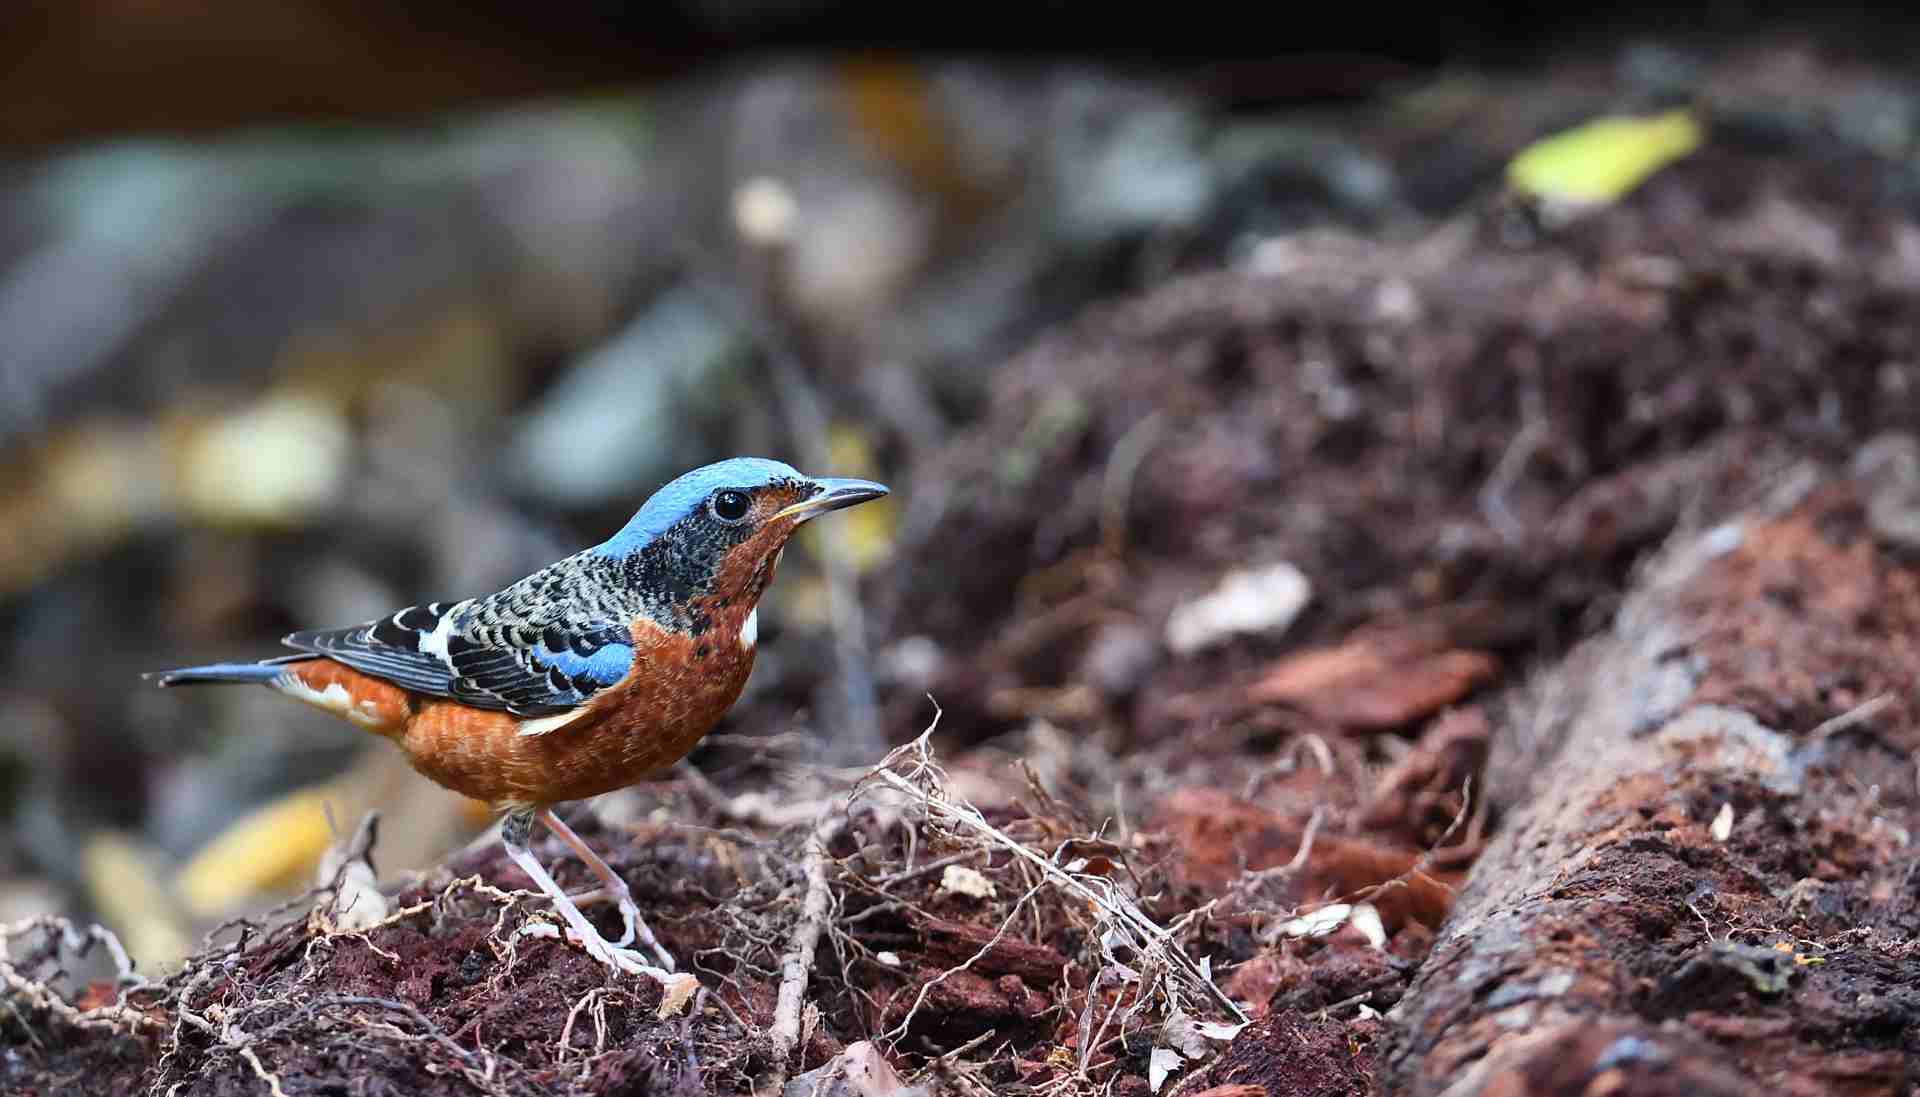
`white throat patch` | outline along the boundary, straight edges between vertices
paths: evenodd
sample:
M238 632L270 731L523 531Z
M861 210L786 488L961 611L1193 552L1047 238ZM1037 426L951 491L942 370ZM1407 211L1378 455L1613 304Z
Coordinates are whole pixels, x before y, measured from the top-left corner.
M742 648L749 651L753 650L757 643L757 605L745 620L739 632L739 643Z

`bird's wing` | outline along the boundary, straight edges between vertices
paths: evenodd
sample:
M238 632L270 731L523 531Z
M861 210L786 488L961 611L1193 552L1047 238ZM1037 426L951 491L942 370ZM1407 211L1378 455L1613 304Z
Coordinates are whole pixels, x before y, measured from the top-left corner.
M438 603L409 607L385 618L350 628L297 632L282 638L285 646L322 655L415 692L449 697L457 673L445 655L445 642L456 619L469 603Z
M413 691L528 718L570 713L627 675L633 659L632 635L627 622L588 599L540 597L555 588L530 582L544 577L537 575L486 599L410 607L389 617L351 628L298 633L284 638L289 647L320 654Z

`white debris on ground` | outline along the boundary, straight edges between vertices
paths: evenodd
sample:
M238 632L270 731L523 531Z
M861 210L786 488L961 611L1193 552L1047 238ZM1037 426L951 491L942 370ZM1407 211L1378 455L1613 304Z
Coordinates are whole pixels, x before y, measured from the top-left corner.
M1225 575L1212 591L1175 609L1168 619L1165 636L1168 647L1178 655L1190 654L1218 644L1238 635L1284 632L1312 599L1310 580L1295 565L1282 561L1257 569L1232 571Z
M977 899L990 899L996 896L995 884L976 869L956 864L947 866L943 872L940 887L940 891L955 893Z
M1335 903L1283 922L1276 929L1281 936L1297 938L1316 938L1330 935L1343 926L1350 925L1375 949L1384 949L1388 938L1379 911L1370 903L1349 904Z

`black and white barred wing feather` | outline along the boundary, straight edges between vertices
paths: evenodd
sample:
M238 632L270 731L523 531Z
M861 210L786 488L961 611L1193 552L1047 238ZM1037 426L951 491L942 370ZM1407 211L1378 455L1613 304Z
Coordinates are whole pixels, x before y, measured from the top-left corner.
M326 656L368 674L422 694L450 697L457 674L436 643L443 644L449 627L470 603L437 603L408 607L387 618L348 628L299 632L283 637L283 644L301 651Z
M412 606L385 618L350 628L294 633L283 640L290 647L324 656L407 689L525 718L552 717L573 713L594 696L627 676L634 656L628 615L573 579L559 564L485 599Z

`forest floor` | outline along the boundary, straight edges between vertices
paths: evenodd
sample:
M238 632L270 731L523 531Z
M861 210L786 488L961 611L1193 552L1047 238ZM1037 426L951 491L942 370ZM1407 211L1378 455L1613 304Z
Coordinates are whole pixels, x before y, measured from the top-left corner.
M96 984L70 1004L42 987L73 937L49 923L5 975L51 1016L43 1045L0 1066L7 1093L451 1094L737 1092L784 1083L876 1097L916 1085L959 1093L1464 1094L1909 1093L1920 1070L1920 698L1920 229L1881 173L1839 156L1789 155L1713 139L1620 203L1551 227L1506 202L1478 207L1410 240L1315 232L1270 242L1246 269L1184 276L1056 330L1000 369L985 416L922 465L898 556L863 592L892 688L880 720L896 752L847 771L810 765L768 696L747 704L700 763L644 788L623 823L572 818L631 884L647 918L701 989L688 1001L516 928L546 914L522 876L484 840L394 896L356 890L381 916L333 913L331 889L278 917L229 927L165 981ZM562 884L587 887L585 869L546 843Z

